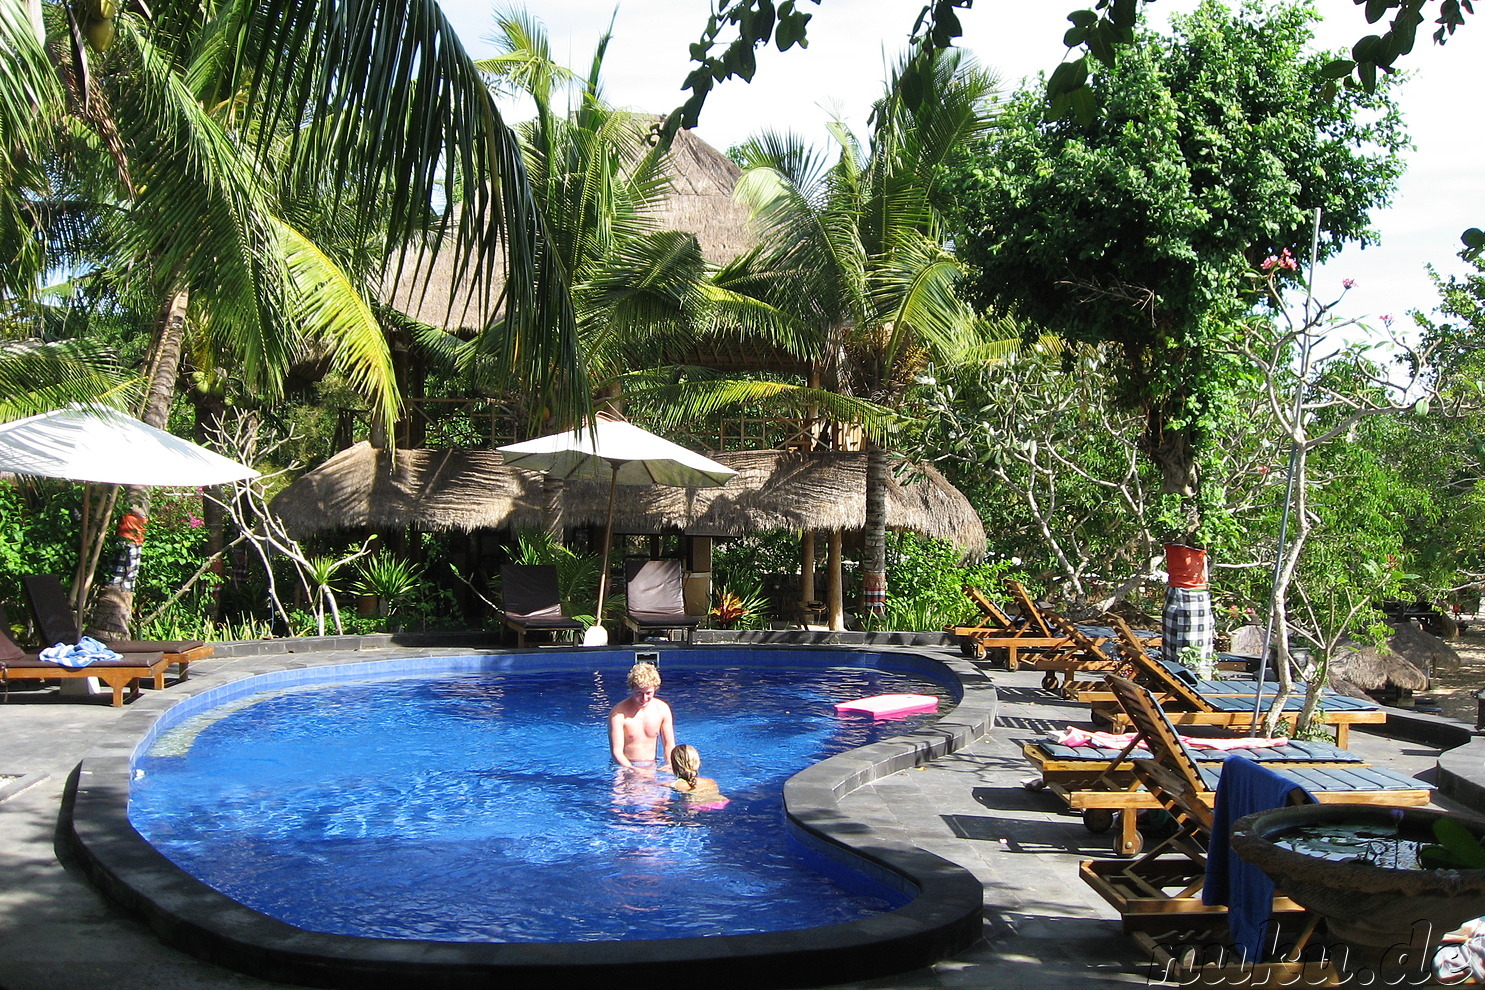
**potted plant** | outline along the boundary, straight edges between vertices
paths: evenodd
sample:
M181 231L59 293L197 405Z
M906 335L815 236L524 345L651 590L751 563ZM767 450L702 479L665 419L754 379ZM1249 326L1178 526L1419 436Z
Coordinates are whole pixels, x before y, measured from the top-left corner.
M355 590L362 596L363 607L369 598L373 600L375 613L383 618L388 617L409 598L418 592L423 586L423 576L421 567L408 561L386 554L376 554L361 564L359 571L360 578Z
M1261 868L1288 897L1325 918L1331 934L1366 953L1406 946L1425 950L1467 920L1485 915L1485 820L1424 808L1392 808L1374 805L1314 804L1264 811L1238 820L1233 827L1230 844L1241 858Z

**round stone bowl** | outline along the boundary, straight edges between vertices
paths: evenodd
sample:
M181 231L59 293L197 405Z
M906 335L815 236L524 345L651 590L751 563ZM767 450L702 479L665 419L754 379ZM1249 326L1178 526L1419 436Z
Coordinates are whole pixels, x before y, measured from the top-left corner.
M1261 868L1289 898L1324 917L1332 935L1356 946L1380 948L1436 946L1444 934L1485 913L1485 869L1409 869L1380 867L1363 861L1336 861L1275 846L1271 836L1305 825L1359 825L1398 830L1403 837L1431 840L1433 821L1445 817L1455 818L1477 837L1485 835L1485 820L1421 808L1397 809L1371 805L1315 804L1271 810L1240 818L1232 827L1231 846L1242 859Z

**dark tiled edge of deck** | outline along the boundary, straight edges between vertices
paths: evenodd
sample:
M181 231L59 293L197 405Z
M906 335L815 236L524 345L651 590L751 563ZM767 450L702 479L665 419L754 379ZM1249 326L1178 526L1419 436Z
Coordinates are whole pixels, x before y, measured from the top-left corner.
M1485 737L1464 722L1437 715L1387 707L1388 721L1380 726L1356 727L1363 730L1438 747L1444 751L1438 757L1435 785L1440 792L1478 813L1485 815Z
M264 979L326 987L488 987L495 978L512 985L549 981L559 974L582 980L631 977L694 979L701 963L709 983L717 986L778 987L819 985L918 969L967 948L981 937L982 884L974 875L955 864L848 818L839 800L855 788L902 769L926 763L986 736L993 725L996 699L990 680L966 663L934 656L925 659L948 667L965 688L961 703L929 727L831 758L800 773L785 786L786 809L793 833L816 849L919 895L900 910L850 923L798 931L698 939L607 943L491 944L380 940L307 932L251 911L187 875L141 838L127 821L130 757L159 717L178 701L257 674L357 660L344 653L314 659L242 643L233 655L265 654L256 669L222 677L194 677L170 692L141 697L77 768L63 831L91 879L100 889L169 944L202 958ZM314 651L392 646L380 637L347 637L315 642ZM856 647L849 651L924 656L913 651Z

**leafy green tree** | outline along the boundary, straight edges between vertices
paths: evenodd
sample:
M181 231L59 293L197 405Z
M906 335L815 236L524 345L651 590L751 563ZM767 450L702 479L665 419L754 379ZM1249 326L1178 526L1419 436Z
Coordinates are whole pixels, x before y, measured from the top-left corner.
M1426 570L1436 595L1458 593L1476 597L1485 585L1485 486L1478 482L1485 473L1485 426L1478 411L1485 402L1485 270L1485 262L1477 260L1464 277L1432 275L1441 300L1433 314L1413 313L1416 328L1438 356L1437 387L1443 399L1440 415L1409 421L1407 431L1389 452L1407 468L1404 474L1416 484L1432 489L1448 501L1447 525L1435 529L1414 531L1414 557L1429 564Z
M731 0L718 5L699 40L691 46L692 70L682 87L692 93L667 119L666 132L672 134L681 127L695 127L712 86L735 76L750 82L756 70L756 49L772 42L780 51L807 47L808 5L817 6L823 0ZM1396 62L1413 51L1419 28L1432 18L1434 43L1443 46L1474 12L1470 0L1352 0L1353 6L1363 7L1366 23L1375 24L1392 14L1383 31L1362 36L1352 47L1348 57L1333 58L1322 66L1323 92L1330 97L1342 87L1375 92L1379 79L1396 72ZM1095 0L1091 8L1071 11L1064 44L1080 53L1057 66L1045 85L1050 117L1091 123L1100 105L1090 78L1099 65L1112 67L1120 49L1136 44L1140 13L1148 0ZM917 53L914 62L921 66L935 51L952 46L963 34L956 10L972 7L973 0L934 0L920 8L909 35ZM1473 226L1460 236L1471 257L1485 251L1485 230ZM918 4L912 0L904 5L905 14ZM1331 6L1339 6L1343 0L1331 0Z
M1118 361L1111 383L1121 401L1144 418L1142 449L1163 471L1163 490L1199 499L1198 456L1210 437L1231 370L1222 353L1257 300L1248 274L1267 256L1284 266L1307 244L1312 211L1322 209L1321 259L1350 241L1371 239L1367 211L1385 204L1400 170L1401 124L1386 96L1347 91L1332 101L1323 95L1325 56L1304 54L1315 12L1304 4L1264 11L1251 2L1236 16L1216 2L1205 2L1190 16L1174 19L1173 37L1143 34L1092 81L1100 109L1090 123L1047 119L1038 93L1023 89L1006 108L1000 124L949 186L963 230L955 245L975 271L973 290L984 302L1013 307L1020 319L1076 342L1110 346ZM1195 527L1199 500L1182 529Z

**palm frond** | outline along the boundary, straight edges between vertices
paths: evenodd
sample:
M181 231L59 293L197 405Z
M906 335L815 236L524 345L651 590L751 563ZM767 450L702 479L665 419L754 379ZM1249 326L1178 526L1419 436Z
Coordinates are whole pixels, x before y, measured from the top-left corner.
M289 280L286 316L307 340L319 342L330 350L335 367L344 373L351 386L370 402L374 416L390 429L398 417L400 406L391 356L379 321L368 303L351 280L319 246L287 223L274 219L274 227Z
M49 411L73 403L124 406L138 382L122 373L110 358L84 343L74 341L50 342L24 340L0 342L0 421L8 421Z

